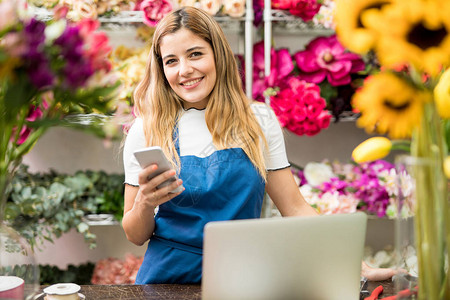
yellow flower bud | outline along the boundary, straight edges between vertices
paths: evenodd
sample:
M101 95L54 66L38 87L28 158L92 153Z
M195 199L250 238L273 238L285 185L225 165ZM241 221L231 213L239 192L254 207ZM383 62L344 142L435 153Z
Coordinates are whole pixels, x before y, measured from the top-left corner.
M447 156L444 161L444 172L446 176L446 177L450 179L450 156Z
M447 69L442 75L439 81L434 90L434 94L435 102L438 112L441 117L445 119L450 119L450 69Z
M352 155L354 161L358 163L369 162L367 161L372 161L383 158L389 154L392 147L392 142L388 138L382 137L375 137L368 139L360 144L353 150Z

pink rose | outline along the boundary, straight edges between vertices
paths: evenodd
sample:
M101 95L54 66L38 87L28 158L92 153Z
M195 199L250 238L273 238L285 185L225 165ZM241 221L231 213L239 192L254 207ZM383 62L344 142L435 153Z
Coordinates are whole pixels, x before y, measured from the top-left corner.
M331 119L331 115L326 108L326 101L320 95L320 89L317 85L307 82L296 77L291 77L287 83L287 87L283 89L274 96L271 97L271 105L282 126L298 135L306 135L311 136L317 134L323 129L328 127Z
M140 8L144 13L144 23L149 26L153 27L166 15L172 10L172 6L171 2L164 0L145 0L141 2Z
M301 18L306 22L312 20L315 15L319 12L321 6L322 5L317 2L317 0L296 0L291 2L291 7L289 8L289 12L293 15L297 16Z
M289 10L291 7L293 1L291 0L273 0L271 1L272 7L273 9L284 10Z

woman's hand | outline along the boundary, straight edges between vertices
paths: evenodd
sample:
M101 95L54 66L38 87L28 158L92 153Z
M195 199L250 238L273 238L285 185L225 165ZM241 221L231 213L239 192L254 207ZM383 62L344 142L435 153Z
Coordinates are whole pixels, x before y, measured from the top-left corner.
M373 268L369 266L363 261L362 263L361 276L365 277L370 281L381 281L390 279L391 278L400 271L388 268Z
M125 185L124 206L124 216L122 220L122 225L128 240L137 245L142 245L152 236L155 227L154 216L154 212L156 207L170 200L180 194L182 191L175 193L170 192L182 184L182 180L178 180L158 190L157 186L175 175L175 170L170 170L163 173L150 180L148 176L157 170L157 165L151 165L140 172L138 182L140 186Z
M149 176L150 175L155 172L159 167L155 164L149 166L139 173L139 195L135 201L146 206L150 206L154 208L166 202L179 195L184 189L179 192L171 192L175 189L182 184L182 180L178 179L175 181L161 188L157 188L159 185L172 177L176 174L175 170L169 170L161 174L156 176L150 180L148 180Z

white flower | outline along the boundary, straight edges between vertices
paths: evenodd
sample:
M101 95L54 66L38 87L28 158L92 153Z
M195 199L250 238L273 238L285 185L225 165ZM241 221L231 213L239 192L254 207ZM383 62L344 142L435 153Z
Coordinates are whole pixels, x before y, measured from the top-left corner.
M244 15L245 11L245 0L226 0L224 4L224 10L223 8L224 13L232 17L240 17Z
M200 5L197 0L177 0L173 2L175 2L175 6L178 7L190 6L200 8Z
M220 0L200 0L201 8L207 12L209 14L213 16L217 14L222 6L222 1Z
M80 17L80 19L87 18L92 19L96 19L97 17L97 12L95 4L92 2L80 1L76 1L73 6L74 10L75 13L76 11L76 15Z
M380 184L384 186L389 196L392 196L397 197L398 193L397 176L395 168L391 168L390 170L386 170L381 171L378 177L383 179L385 180L380 180Z
M51 44L54 40L61 36L61 35L64 31L66 27L66 21L65 19L61 19L59 20L54 22L45 28L45 37L46 37L45 41L47 44Z
M318 195L312 191L312 186L308 184L304 184L299 188L302 195L309 204L313 204L316 197L318 200Z
M313 186L318 186L324 182L325 182L329 181L332 177L333 178L337 176L333 173L331 166L327 164L310 162L305 166L304 171L304 175L308 183Z

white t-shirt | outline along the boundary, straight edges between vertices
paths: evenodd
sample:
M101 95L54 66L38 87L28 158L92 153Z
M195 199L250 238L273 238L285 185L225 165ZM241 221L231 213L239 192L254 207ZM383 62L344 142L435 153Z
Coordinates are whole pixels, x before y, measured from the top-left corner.
M198 110L193 108L182 112L179 122L179 138L180 156L193 155L199 157L206 157L212 154L216 149L213 144L211 135L205 121L205 110ZM266 170L276 170L285 168L290 165L288 161L286 153L283 133L275 114L270 107L262 103L253 103L251 107L262 129L268 144L268 150L264 153L266 166ZM126 138L123 153L125 176L125 183L136 186L138 185L138 174L142 170L132 152L146 147L143 125L143 120L137 117L131 127Z

